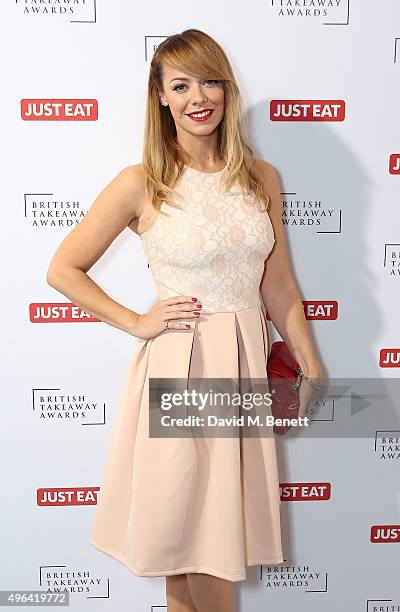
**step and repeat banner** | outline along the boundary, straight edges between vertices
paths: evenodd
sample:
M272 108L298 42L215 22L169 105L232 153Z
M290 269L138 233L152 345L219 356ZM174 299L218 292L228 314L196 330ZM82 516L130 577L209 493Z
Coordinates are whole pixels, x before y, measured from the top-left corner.
M329 377L396 382L400 365L400 328L398 316L400 277L400 132L397 125L400 90L400 3L396 0L258 0L188 4L177 1L134 3L123 0L3 0L1 7L2 89L2 243L3 335L1 462L2 467L1 538L1 590L69 593L69 606L77 611L166 611L165 579L137 577L121 563L93 548L88 542L109 439L123 382L137 339L91 317L45 282L50 259L65 235L80 222L103 187L126 165L140 163L149 61L164 37L191 27L206 31L222 45L231 61L242 94L249 137L257 156L269 161L279 172L290 256L301 291L310 328ZM399 396L393 397L391 420L386 418L385 403L359 434L338 435L335 423L344 408L344 401L328 398L313 405L314 436L294 435L278 440L284 563L278 566L248 567L246 581L237 584L238 610L337 611L339 606L352 612L400 612L398 573L400 562L400 453ZM126 228L88 274L113 298L137 312L145 313L155 300L155 288L138 236ZM270 320L271 339L280 339ZM5 609L15 609L10 599Z

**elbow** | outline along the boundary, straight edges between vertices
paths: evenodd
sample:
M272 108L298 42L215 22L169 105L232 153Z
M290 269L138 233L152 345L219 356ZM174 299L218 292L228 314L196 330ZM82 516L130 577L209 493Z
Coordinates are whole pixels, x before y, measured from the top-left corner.
M54 288L56 288L56 279L58 275L57 268L58 268L55 255L54 254L48 265L46 276L46 283L50 286Z
M46 276L46 283L58 291L64 293L64 288L70 284L72 278L71 274L75 274L78 272L83 272L84 271L78 268L74 268L64 265L56 265L55 263L51 263L48 268Z
M53 268L49 267L47 271L46 278L46 283L52 287L54 288L58 288L56 286L56 274Z
M59 291L61 284L61 280L63 276L61 269L53 263L51 263L48 268L46 276L46 283L55 289Z
M65 261L64 261L55 254L51 259L48 265L46 276L46 283L50 286L59 291L60 289L60 285L65 277L65 273L67 269L67 265Z

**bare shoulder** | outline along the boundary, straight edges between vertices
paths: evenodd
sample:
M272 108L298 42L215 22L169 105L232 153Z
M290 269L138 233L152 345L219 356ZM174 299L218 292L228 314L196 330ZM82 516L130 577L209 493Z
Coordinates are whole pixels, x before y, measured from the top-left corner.
M264 182L268 184L268 182L276 180L278 175L277 170L272 164L262 159L255 159L254 162L253 168L256 173Z
M128 165L121 169L114 179L116 186L120 191L122 196L125 196L132 204L132 209L134 213L140 213L141 205L141 200L145 192L145 174L143 164L135 164L133 165Z
M134 164L126 166L119 172L118 176L126 180L131 182L134 187L139 187L144 180L145 175L143 166L142 162L138 164Z

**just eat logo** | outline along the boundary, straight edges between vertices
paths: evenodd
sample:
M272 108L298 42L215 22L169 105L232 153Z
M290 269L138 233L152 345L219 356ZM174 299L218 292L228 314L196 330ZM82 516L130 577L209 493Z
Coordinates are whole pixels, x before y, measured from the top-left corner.
M271 121L324 121L322 122L343 121L345 118L345 100L270 100L270 117Z
M37 489L36 500L38 506L65 506L88 505L97 505L97 494L101 487L61 487L57 488L51 487L49 488L41 488Z
M304 300L302 301L305 313L306 319L311 320L336 320L338 317L338 302L334 300L329 300L307 301ZM270 321L270 317L267 310L266 312L266 318Z
M389 164L389 173L392 174L400 174L400 155L399 153L395 153L390 155Z
M29 314L30 322L35 323L63 323L86 322L102 322L90 314L74 303L31 303L29 306Z
M379 363L380 367L385 368L400 368L400 348L383 348L380 350Z
M281 501L321 501L330 500L331 496L331 484L328 482L293 482L291 483L280 483L281 497Z
M96 121L98 118L98 101L95 99L21 99L21 118L25 121Z
M375 525L371 527L370 540L373 543L400 543L400 525Z

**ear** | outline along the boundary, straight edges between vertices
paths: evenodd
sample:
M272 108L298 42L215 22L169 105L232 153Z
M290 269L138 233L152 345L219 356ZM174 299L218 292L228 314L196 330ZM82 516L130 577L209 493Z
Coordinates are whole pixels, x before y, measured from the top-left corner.
M165 102L165 96L163 90L161 90L157 88L157 93L159 100L159 101L161 104L164 100Z

